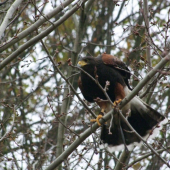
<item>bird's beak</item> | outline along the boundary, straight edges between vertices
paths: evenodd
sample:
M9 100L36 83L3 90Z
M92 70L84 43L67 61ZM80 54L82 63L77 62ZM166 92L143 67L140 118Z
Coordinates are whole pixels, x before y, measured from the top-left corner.
M83 61L79 61L77 65L78 67L82 67L88 64L86 62L82 60Z

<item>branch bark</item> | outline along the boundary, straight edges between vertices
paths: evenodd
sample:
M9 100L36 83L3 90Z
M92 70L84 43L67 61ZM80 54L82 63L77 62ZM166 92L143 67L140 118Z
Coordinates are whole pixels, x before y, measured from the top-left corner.
M12 132L15 122L15 116L16 112L15 107L14 105L14 110L13 117L12 124L8 131L0 138L0 142L2 142L7 136L8 138L8 135Z
M146 36L148 37L150 36L147 36L149 33L149 19L148 4L148 0L144 0L144 15L145 21L144 19L145 23L145 24L147 28L146 27L145 32ZM149 67L148 69L151 70L151 60L150 51L150 47L149 42L146 42L146 46L147 46L146 50L146 54L147 60ZM147 41L151 41L147 38L146 39Z
M131 152L126 152L128 151L124 150L121 155L118 162L117 162L116 166L114 170L122 170L122 169L128 161L130 157Z
M22 0L16 0L11 6L8 11L0 27L0 39L2 39L4 32L10 21L11 20L14 13L18 7L18 5L19 7L22 2Z

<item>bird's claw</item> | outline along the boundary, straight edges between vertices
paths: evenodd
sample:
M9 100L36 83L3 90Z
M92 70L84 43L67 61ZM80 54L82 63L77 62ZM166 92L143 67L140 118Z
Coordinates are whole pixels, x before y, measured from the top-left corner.
M97 122L98 126L101 126L101 122L100 124L99 119L101 119L103 117L100 113L100 115L98 115L96 119L92 119L89 121L93 122Z
M117 99L119 100L115 100L113 104L114 108L115 107L123 100L121 99Z

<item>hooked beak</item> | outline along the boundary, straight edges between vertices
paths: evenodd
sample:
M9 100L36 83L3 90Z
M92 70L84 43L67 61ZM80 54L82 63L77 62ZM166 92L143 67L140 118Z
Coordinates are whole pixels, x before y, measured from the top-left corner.
M79 61L77 65L78 67L82 67L88 64L86 62L82 60L83 61Z

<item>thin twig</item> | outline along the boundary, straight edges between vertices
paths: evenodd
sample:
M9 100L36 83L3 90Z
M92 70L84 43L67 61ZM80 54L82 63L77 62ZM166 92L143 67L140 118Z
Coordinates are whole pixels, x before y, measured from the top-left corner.
M142 142L143 140L144 145L145 143L147 147L159 158L169 167L170 167L170 165L166 162L167 161L163 159L158 153L154 148L153 150L153 147L142 138L135 130L124 116L121 111L120 109L119 112L119 113L121 117L123 120L123 121L127 122L126 123L129 127L137 136Z
M28 1L26 4L21 10L18 14L7 26L8 28L10 24L11 25L21 14L28 5L29 3Z
M50 55L48 56L50 60L53 64L55 68L61 76L66 82L70 87L71 89L79 100L88 111L89 112L91 113L94 118L96 118L96 116L94 112L90 109L89 108L87 104L81 99L72 85L68 79L68 78L65 77L64 74L63 74L55 63L51 56Z
M100 84L97 80L98 79L96 79L93 77L88 73L81 68L76 66L70 65L71 67L76 68L79 70L80 70L87 75L97 84L104 94L109 102L114 106L113 103L105 90Z
M77 136L79 137L79 135L75 132L73 131L64 124L59 118L56 114L54 110L53 111L53 107L52 107L48 96L47 95L47 100L53 113L58 121L68 130L72 133L73 133Z
M48 17L44 15L36 6L33 1L33 0L32 1L32 3L36 9L41 15L42 16L44 17L46 21L48 21L51 25L55 27L56 26L52 23L54 22L52 22L47 18Z
M5 1L0 3L0 6L6 3L8 0Z
M127 168L131 167L138 162L154 154L155 153L151 152L149 153L148 153L144 155L139 158L138 158L122 169L129 169ZM160 153L169 149L170 149L170 147L166 148L157 150L156 149L157 153Z
M2 69L13 60L20 54L29 47L32 46L40 40L46 36L54 30L54 28L58 27L60 25L66 20L81 7L81 6L78 7L77 5L75 6L63 16L58 20L55 22L54 23L55 27L53 26L51 26L49 27L38 35L34 37L28 41L24 44L19 47L19 48L6 58L0 63L0 70ZM28 31L23 33L25 34L22 36L26 35L25 36L32 32L32 31L37 29L37 26L36 28L32 27L34 28L27 30ZM88 0L83 0L79 2L80 4L81 5L81 4L86 2ZM19 41L21 37L18 37L19 35L15 38L18 42ZM3 47L1 47L0 50L0 52L5 48ZM5 50L7 47L6 45ZM61 8L57 9L60 10L60 9ZM39 21L38 19L37 23ZM10 43L9 47L11 45ZM15 43L14 41L13 43Z
M11 127L9 129L3 136L0 140L1 143L7 136L8 138L8 136L11 132L14 126L15 122L15 113L16 115L15 111L16 113L15 107L14 105L13 110L13 118Z

